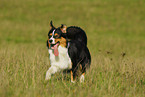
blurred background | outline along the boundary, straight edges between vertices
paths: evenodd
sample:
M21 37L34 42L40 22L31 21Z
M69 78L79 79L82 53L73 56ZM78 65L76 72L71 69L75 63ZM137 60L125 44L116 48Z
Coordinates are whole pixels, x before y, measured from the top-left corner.
M110 1L112 0L75 0L71 1L67 0L63 1L56 0L50 1L52 0L40 0L42 1L34 0L1 0L0 3L0 44L5 44L9 43L18 44L37 43L41 44L45 43L47 37L47 33L49 30L49 23L51 19L56 27L60 26L61 24L65 24L69 26L73 25L78 26L85 30L88 36L88 44L90 48L96 47L96 49L91 51L95 52L95 50L99 48L102 49L108 48L113 49L115 45L122 45L118 48L125 49L127 45L129 49L132 48L133 50L135 45L139 47L140 50L145 48L144 42L145 34L145 27L144 29L145 21L145 17L144 19L145 14L144 7L145 3L144 0L117 0ZM101 46L106 46L104 47Z

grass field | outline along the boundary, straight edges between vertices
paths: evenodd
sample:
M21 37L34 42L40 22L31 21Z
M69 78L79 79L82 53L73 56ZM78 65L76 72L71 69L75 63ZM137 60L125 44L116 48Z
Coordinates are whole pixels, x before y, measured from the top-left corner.
M145 0L73 0L71 1L55 0L0 0L0 97L145 97L145 10ZM70 82L70 74L66 74L58 73L53 76L51 80L47 83L44 81L46 72L50 66L49 64L48 53L46 46L47 34L49 30L49 23L52 19L54 24L57 28L62 23L68 26L75 25L79 26L85 30L88 37L88 47L91 53L92 59L91 68L87 71L85 82L81 84L79 81L74 84Z

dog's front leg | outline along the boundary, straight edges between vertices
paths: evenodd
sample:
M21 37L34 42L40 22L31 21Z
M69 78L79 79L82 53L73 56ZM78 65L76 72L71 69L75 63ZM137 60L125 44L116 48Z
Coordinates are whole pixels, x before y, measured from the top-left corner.
M47 80L51 79L51 75L57 72L58 70L58 68L54 66L51 66L46 73L45 81L46 80Z

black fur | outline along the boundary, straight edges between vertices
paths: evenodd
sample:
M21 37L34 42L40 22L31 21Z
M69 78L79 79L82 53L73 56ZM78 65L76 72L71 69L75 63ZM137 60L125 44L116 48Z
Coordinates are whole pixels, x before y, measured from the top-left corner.
M66 33L67 34L63 33L64 37L67 37L65 38L70 39L78 41L86 45L87 45L87 37L85 31L83 30L79 27L73 26L71 26L66 29Z
M74 40L78 41L83 44L86 45L87 45L87 37L85 31L80 28L81 27L71 26L66 29L66 33L62 33L61 29L60 28L62 27L55 28L52 24L51 22L50 24L52 27L48 33L48 38L49 36L49 34L53 32L54 29L58 30L56 31L62 34L61 35L65 38L69 40ZM49 49L48 40L47 42L47 46Z
M78 70L78 66L80 66L81 64L82 68L82 73L84 73L85 72L87 67L90 67L91 60L91 56L89 51L87 47L87 37L85 31L80 28L81 27L71 26L66 29L66 33L64 33L61 31L61 27L56 28L52 25L52 21L50 24L52 28L50 30L48 34L49 39L50 37L50 33L52 33L55 28L55 33L58 33L60 37L64 37L67 41L67 45L69 42L68 48L67 46L68 50L68 54L71 59L72 65L72 69L71 69L73 73L73 77L77 76L76 75L76 71ZM49 46L48 39L47 41L47 46L49 50L50 47Z
M89 51L86 45L83 44L78 41L74 40L72 40L68 43L70 43L70 45L68 49L68 53L71 59L73 65L72 66L72 70L74 78L76 76L76 72L79 66L81 65L82 67L82 73L84 73L85 72L87 67L90 67L91 60L91 56Z
M63 37L70 40L74 40L79 41L79 42L84 44L87 45L87 37L85 31L79 27L75 26L73 26L67 27L66 32L67 33L62 33L61 28L63 28L64 24L63 23L60 27L56 28L54 27L52 21L50 23L51 28L48 34L49 37L49 34L53 32L54 29L57 29L57 31L61 32ZM48 44L47 47L49 47Z

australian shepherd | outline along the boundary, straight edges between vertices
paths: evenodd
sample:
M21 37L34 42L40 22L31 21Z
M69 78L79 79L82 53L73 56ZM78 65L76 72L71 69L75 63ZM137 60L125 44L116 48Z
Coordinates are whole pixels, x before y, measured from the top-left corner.
M82 73L80 77L80 82L84 82L85 73L87 68L90 67L91 60L91 56L88 48L87 47L87 37L84 30L83 30L79 27L71 26L67 28L65 25L61 25L61 27L55 28L52 23L52 20L50 23L51 28L49 32L48 31L48 36L47 45L49 54L50 64L51 66L46 73L45 81L51 79L51 75L57 72L59 72L65 70L70 70L71 76L71 82L73 82L74 84L76 77L76 73L79 67L81 68L81 73Z

